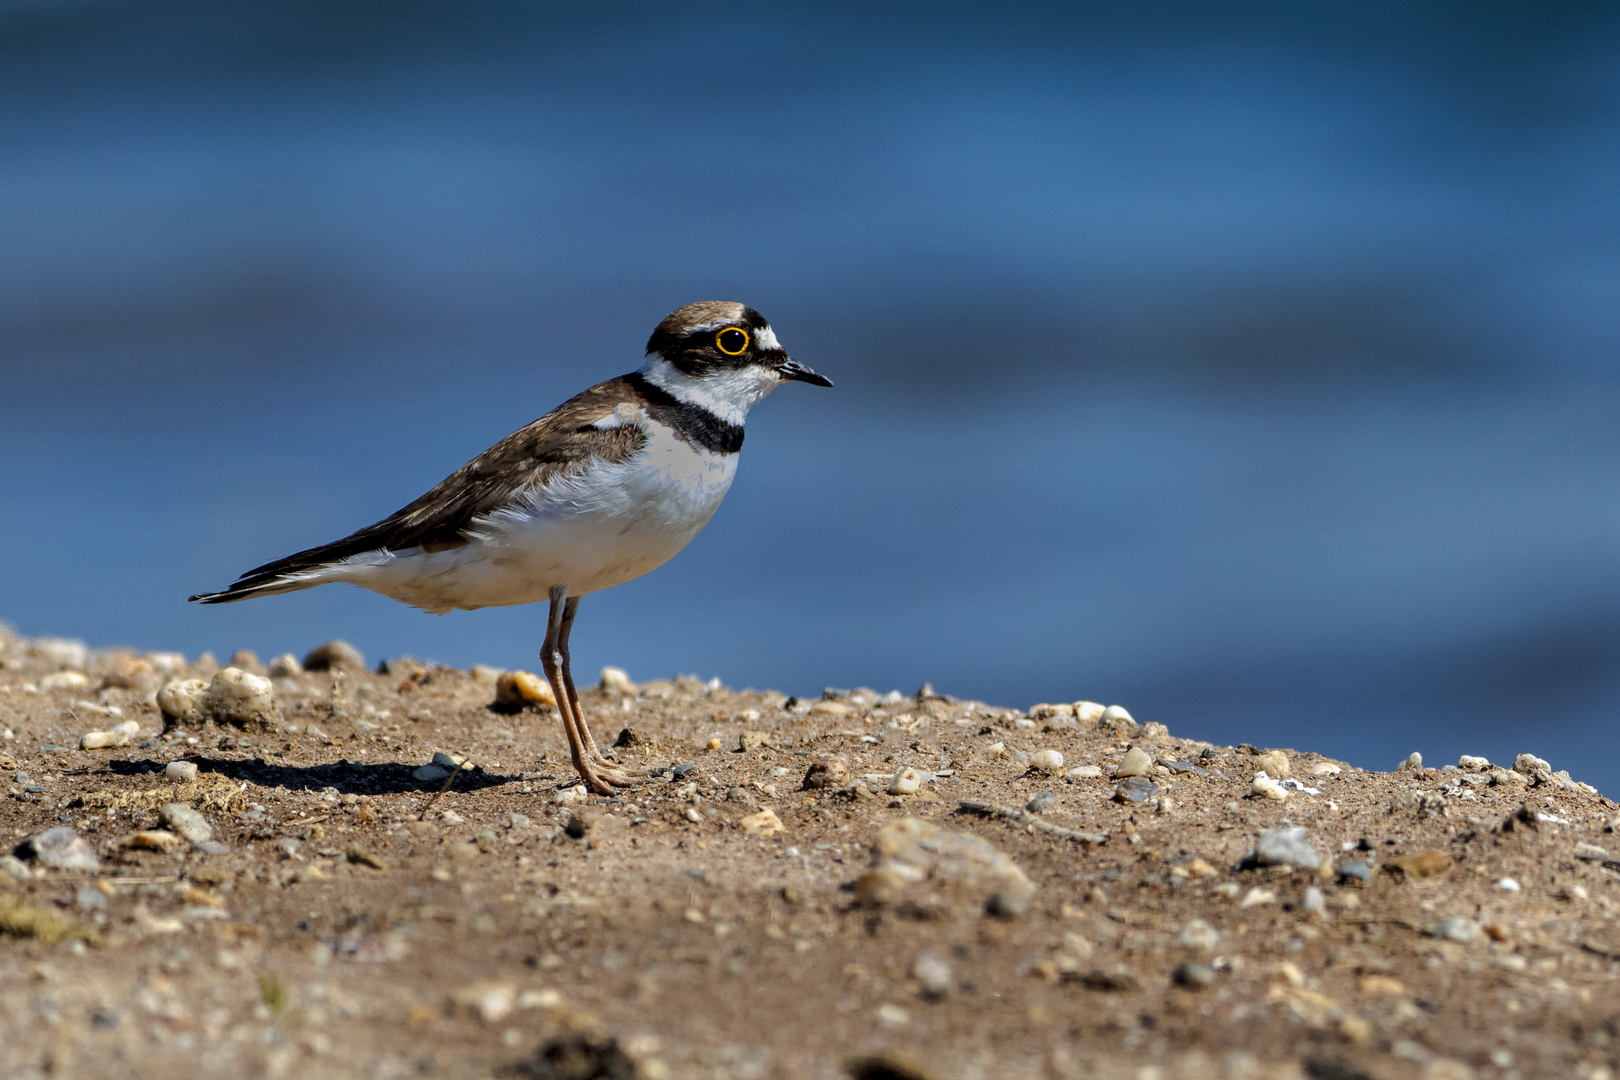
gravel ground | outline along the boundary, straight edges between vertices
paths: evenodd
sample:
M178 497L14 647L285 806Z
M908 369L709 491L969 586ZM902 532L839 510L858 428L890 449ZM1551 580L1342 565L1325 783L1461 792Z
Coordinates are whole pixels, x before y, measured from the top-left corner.
M621 735L620 760L675 769L609 801L577 789L554 709L522 701L526 680L505 680L506 712L494 707L498 674L393 660L372 671L342 647L266 664L240 653L222 675L212 657L86 651L74 642L0 638L0 830L0 1050L0 1078L174 1076L881 1078L1611 1078L1620 1062L1620 823L1614 803L1536 758L1368 772L1303 751L1212 746L1088 703L1009 709L937 695L834 691L807 701L682 678L633 684L611 673L582 703L599 737Z

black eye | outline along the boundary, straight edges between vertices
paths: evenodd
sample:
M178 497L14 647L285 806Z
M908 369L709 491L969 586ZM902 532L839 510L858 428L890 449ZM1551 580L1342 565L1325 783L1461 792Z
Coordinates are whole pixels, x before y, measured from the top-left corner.
M715 339L716 348L724 354L732 356L741 355L749 346L749 336L745 331L735 328L728 328L717 333Z

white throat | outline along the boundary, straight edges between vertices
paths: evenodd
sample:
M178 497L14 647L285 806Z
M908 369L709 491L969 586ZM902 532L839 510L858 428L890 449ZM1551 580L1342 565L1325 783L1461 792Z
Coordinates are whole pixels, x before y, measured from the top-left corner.
M742 425L750 408L765 397L781 383L781 377L777 372L759 365L751 365L738 369L717 370L701 377L685 375L659 354L650 354L640 372L648 382L667 392L681 402L701 407L727 423Z

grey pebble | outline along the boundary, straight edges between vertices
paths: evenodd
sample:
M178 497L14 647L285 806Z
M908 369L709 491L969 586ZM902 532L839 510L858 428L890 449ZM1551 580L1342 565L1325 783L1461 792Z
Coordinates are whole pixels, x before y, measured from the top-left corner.
M1115 801L1137 803L1144 803L1159 793L1158 787L1143 777L1134 776L1126 779L1116 786L1114 796Z
M421 782L428 783L440 782L444 780L450 775L448 771L436 765L428 764L415 769L411 774L412 778Z
M1206 988L1215 982L1216 972L1211 966L1189 961L1178 964L1173 973L1173 980L1177 985L1194 990Z
M727 791L726 796L727 801L743 803L747 805L755 805L756 801L750 793L745 789L741 787L733 787Z
M1341 880L1348 879L1357 881L1364 884L1369 884L1372 879L1372 868L1368 863L1360 861L1351 861L1338 866L1338 875Z
M1306 912L1313 914L1323 911L1325 907L1325 897L1319 888L1312 886L1307 888L1304 896L1303 907Z
M521 813L514 812L509 814L507 824L508 829L525 829L531 827L532 821L528 816Z
M1480 924L1472 919L1464 917L1453 917L1444 920L1434 928L1433 934L1436 938L1467 944L1479 939L1482 932Z
M1029 813L1042 814L1047 813L1053 808L1055 801L1053 792L1045 791L1038 794L1027 803L1025 808Z
M302 844L300 840L292 837L284 837L277 844L283 858L289 860L304 861L301 852Z
M1252 857L1255 864L1262 866L1290 865L1308 869L1318 869L1322 863L1322 855L1306 840L1306 829L1302 826L1291 826L1265 830L1258 839Z
M65 870L83 870L93 872L100 869L100 863L89 843L72 828L65 826L57 826L28 838L17 848L20 854L45 866Z
M670 775L673 780L678 780L684 777L696 767L695 764L683 764L673 768Z
M99 889L91 885L84 885L77 890L75 896L75 902L80 911L88 912L107 909L107 896Z
M169 803L160 810L160 819L174 832L197 846L212 839L212 827L203 815L184 803Z
M921 996L929 1000L938 1000L948 995L953 987L952 973L948 962L939 954L931 952L925 952L919 955L913 966L912 975L919 982Z
M165 779L179 783L194 781L198 774L198 767L194 762L182 760L176 760L168 763L164 770Z
M1174 761L1166 759L1160 762L1174 774L1181 774L1190 773L1200 776L1208 776L1208 771L1204 768L1190 762Z

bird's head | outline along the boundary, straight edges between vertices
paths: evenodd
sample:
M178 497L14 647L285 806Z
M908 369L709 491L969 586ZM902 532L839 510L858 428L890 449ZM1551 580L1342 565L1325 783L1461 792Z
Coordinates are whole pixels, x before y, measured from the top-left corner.
M781 346L768 322L755 309L736 302L708 301L685 305L661 321L648 341L644 376L678 397L704 405L724 418L737 423L750 407L783 382L798 381L831 388L832 381L792 359Z

